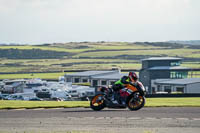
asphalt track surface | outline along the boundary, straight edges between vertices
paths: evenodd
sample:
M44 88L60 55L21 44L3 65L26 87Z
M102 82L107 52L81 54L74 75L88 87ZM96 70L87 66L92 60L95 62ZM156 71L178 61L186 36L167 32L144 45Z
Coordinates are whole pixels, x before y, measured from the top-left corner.
M182 133L200 133L200 107L156 107L154 108L143 108L137 111L130 111L127 109L105 109L101 111L94 111L89 108L70 108L48 109L39 109L17 110L0 110L0 133L21 132L32 133L41 132L47 133L51 132L56 133L83 133L131 133L175 133L173 132Z

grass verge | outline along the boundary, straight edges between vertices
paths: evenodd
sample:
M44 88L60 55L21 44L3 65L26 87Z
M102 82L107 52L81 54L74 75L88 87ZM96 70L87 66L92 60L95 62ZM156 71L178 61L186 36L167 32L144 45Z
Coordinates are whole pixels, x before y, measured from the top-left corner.
M28 109L41 108L65 108L82 107L89 107L89 102L87 101L63 101L59 102L55 101L22 101L6 100L1 100L0 103L0 109L19 109L24 108Z
M49 79L53 79L58 80L59 76L64 76L65 73L61 72L59 73L36 73L22 74L0 74L0 78L1 80L4 79L20 79L27 78L31 79L34 78Z
M200 97L187 97L183 98L146 98L146 102L145 107L200 107Z
M83 107L89 107L89 101L64 101L60 102L54 101L14 101L0 100L0 109L19 109L24 108L28 109L41 108L66 108ZM145 107L200 107L200 97L196 97L198 98L146 98L146 102Z

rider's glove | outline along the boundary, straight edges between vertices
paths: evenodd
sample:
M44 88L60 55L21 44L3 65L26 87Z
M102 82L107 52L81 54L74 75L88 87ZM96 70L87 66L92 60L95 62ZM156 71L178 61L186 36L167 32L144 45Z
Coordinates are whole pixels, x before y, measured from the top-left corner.
M137 82L132 83L131 81L130 84L135 87L137 86Z

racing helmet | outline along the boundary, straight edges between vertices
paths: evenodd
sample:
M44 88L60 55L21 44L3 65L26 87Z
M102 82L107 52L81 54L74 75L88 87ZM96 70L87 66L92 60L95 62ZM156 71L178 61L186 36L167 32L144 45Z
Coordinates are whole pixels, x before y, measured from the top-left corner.
M128 76L131 81L134 82L138 80L138 77L136 73L134 72L129 72L129 75Z

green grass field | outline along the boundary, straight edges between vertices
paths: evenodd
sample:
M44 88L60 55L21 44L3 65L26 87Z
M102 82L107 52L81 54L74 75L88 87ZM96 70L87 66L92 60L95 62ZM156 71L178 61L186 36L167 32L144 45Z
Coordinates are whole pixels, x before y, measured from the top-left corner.
M164 56L164 57L168 56L186 58L191 58L192 60L188 62L183 62L182 66L193 68L200 68L200 62L197 60L200 60L200 49L193 49L188 46L180 47L174 47L173 45L165 46L160 45L160 46L151 45L143 44L137 44L125 42L83 42L81 43L68 43L60 44L40 45L11 46L0 46L0 49L19 49L23 50L32 49L37 49L54 51L61 52L69 52L72 56L68 56L58 59L59 58L51 59L14 59L0 58L0 72L9 72L7 73L18 72L22 73L25 72L30 72L30 74L10 74L12 75L4 74L0 74L0 79L15 78L33 78L37 77L42 78L56 79L56 78L61 75L57 74L33 74L36 76L31 76L31 72L53 72L57 71L62 72L65 70L81 70L79 69L96 70L105 69L109 70L115 67L119 67L122 69L141 69L141 59L154 56Z
M66 108L81 107L87 107L89 106L89 102L87 101L63 101L59 102L55 101L13 101L1 100L0 103L0 109L17 109L24 108L28 109L37 108L58 108L62 107Z
M90 52L86 52L75 55L74 57L83 57L81 56L86 57L109 57L123 55L149 55L153 56L168 55L173 56L190 57L192 55L199 58L200 57L198 53L200 50L198 49L162 49L154 50L148 49L142 50L144 49L140 50L134 50L131 49L127 50L121 50L120 52L112 51L104 51Z
M28 78L35 78L50 79L56 79L57 77L57 80L59 76L63 76L63 74L59 73L37 73L31 74L33 73L29 74L2 74L0 75L0 79L13 79Z
M89 107L89 101L64 101L60 102L54 101L16 101L0 100L0 109L19 109L24 108L28 109L39 108L66 108L83 107ZM146 102L145 107L200 107L200 97L196 98L146 98Z
M200 97L196 97L198 98L147 98L146 103L146 105L144 106L149 107L200 107Z
M65 76L63 75L68 73L59 72L61 73L37 73L23 74L0 74L0 79L19 79L26 78L30 79L34 78L49 79L58 79L60 75L61 76Z

